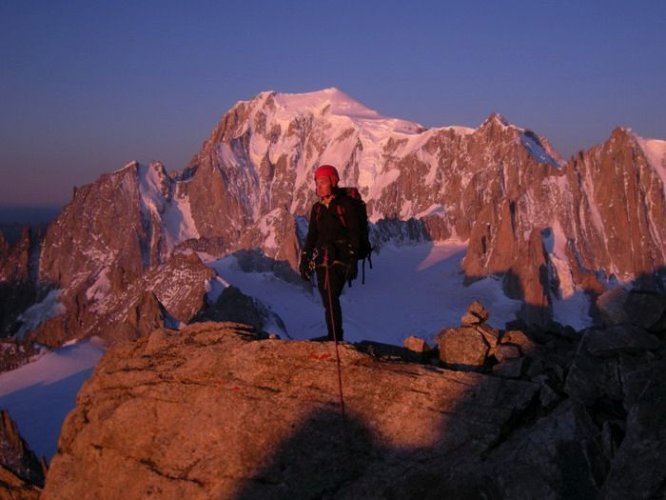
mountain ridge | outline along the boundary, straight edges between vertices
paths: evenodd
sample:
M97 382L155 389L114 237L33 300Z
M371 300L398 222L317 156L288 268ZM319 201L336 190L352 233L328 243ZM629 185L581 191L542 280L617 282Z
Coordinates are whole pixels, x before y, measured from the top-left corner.
M163 265L175 254L194 251L220 257L237 251L257 249L269 258L296 268L300 250L299 231L315 198L311 183L312 168L322 162L337 165L343 184L357 186L365 198L378 247L398 234L434 241L466 241L469 247L461 266L468 281L495 275L502 277L507 295L525 302L524 320L540 324L549 323L555 302L577 292L588 294L592 302L607 289L642 275L655 275L648 287L661 287L666 259L666 193L659 165L662 141L639 138L626 129L616 128L606 142L563 162L545 138L512 124L494 112L475 130L452 127L424 129L412 122L384 117L333 88L307 94L282 94L269 90L247 101L239 101L222 118L184 170L169 174L160 162L144 165L134 162L75 191L72 200L49 227L40 250L38 273L40 284L63 289L62 299L70 316L95 309L105 293L121 294L150 270ZM88 331L84 324L69 334L75 337ZM65 323L72 327L79 321L73 317Z

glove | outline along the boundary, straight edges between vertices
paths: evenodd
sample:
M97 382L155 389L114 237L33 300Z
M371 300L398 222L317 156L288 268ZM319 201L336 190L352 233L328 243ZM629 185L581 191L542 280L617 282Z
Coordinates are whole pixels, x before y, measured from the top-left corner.
M309 257L306 252L302 252L299 267L300 274L301 278L305 281L310 281L312 273L310 269L310 261Z

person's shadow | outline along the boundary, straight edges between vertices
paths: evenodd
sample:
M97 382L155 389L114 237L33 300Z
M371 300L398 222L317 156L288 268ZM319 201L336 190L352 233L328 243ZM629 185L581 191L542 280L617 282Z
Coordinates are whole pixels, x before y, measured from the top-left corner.
M453 419L443 415L441 433L432 443L417 446L390 446L379 443L372 430L359 419L348 415L343 417L336 405L314 411L294 432L269 459L259 472L241 482L233 498L237 500L272 499L328 499L332 498L395 499L501 499L492 481L479 481L479 475L470 476L470 458L488 446L487 436L471 437L474 432L489 431L484 422L478 424L466 422L462 412L478 397L485 398L485 389L478 387L453 404ZM487 387L490 392L496 389Z
M315 411L271 458L270 463L256 476L244 482L236 499L300 498L333 498L344 485L363 476L367 468L378 459L380 451L374 442L371 432L360 422L352 418L343 417L337 409Z

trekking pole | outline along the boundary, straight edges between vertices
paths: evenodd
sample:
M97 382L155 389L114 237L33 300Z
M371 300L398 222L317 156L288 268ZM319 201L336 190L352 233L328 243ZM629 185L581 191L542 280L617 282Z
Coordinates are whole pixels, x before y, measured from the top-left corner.
M345 417L345 406L344 402L341 369L341 364L338 346L335 319L333 311L333 304L331 292L329 272L329 261L328 252L326 252L324 256L325 276L325 290L326 288L329 304L329 312L335 347L339 395L341 414L344 421Z

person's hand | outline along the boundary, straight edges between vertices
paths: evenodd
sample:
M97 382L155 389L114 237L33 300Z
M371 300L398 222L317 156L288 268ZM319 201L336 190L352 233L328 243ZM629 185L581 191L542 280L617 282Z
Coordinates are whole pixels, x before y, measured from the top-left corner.
M311 277L310 263L310 259L308 257L305 252L302 252L299 268L301 278L305 281L310 281Z
M308 268L302 268L300 271L300 275L303 280L306 281L310 281L311 277L311 274Z

